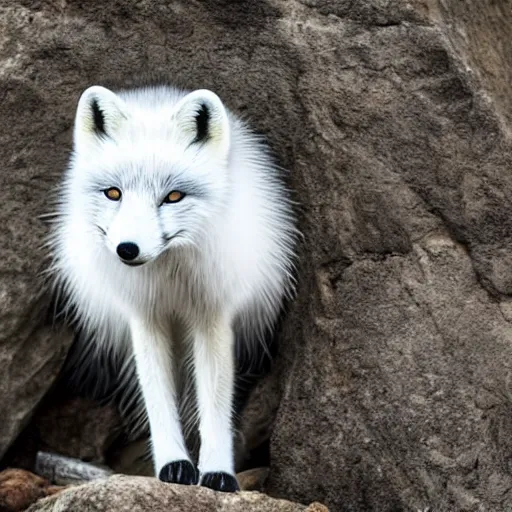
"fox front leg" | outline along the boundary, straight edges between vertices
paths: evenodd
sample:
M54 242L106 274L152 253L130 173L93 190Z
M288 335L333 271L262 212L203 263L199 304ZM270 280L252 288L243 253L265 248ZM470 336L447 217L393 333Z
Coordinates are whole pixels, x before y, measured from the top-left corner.
M231 326L231 322L224 317L201 328L196 330L193 349L195 382L198 405L200 441L199 468L201 475L200 485L219 491L232 492L240 490L234 472L233 438L232 425L232 413L235 371L234 366L234 336Z
M149 421L154 464L156 474L161 481L190 485L198 483L198 473L188 454L181 428L178 412L175 381L172 370L172 355L170 339L149 321L133 320L130 327L137 371Z

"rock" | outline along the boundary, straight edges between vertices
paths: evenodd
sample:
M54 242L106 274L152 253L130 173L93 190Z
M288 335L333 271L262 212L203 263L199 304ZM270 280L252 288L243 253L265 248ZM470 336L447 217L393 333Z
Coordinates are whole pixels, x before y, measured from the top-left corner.
M269 474L269 468L265 467L261 467L259 468L254 468L237 473L237 479L239 483L241 490L251 491L252 490L263 491L265 484Z
M271 441L271 468L267 492L307 504L317 499L336 511L459 510L504 510L512 500L512 416L510 412L510 379L512 364L512 146L509 129L512 118L510 11L505 2L459 2L388 0L299 0L170 2L142 0L131 4L119 1L13 0L0 7L1 156L0 219L4 228L4 256L0 264L0 368L0 409L7 418L0 426L0 453L11 443L54 378L69 342L65 335L53 337L39 319L36 271L44 264L36 248L46 228L34 218L42 213L64 167L71 144L71 128L78 95L91 84L131 86L141 82L147 71L189 88L210 87L271 140L302 206L301 223L304 234L299 295L280 336L280 353L274 370L279 380L280 400Z
M124 444L112 453L110 455L108 463L116 473L120 473L128 475L150 476L154 476L154 471L153 462L151 456L150 443L148 438L145 438Z
M24 510L38 499L55 494L64 489L64 487L53 486L46 480L28 471L17 469L10 469L0 472L0 512L18 512Z
M52 330L39 314L44 308L39 301L38 280L34 271L32 257L23 257L22 253L29 254L29 243L39 243L40 232L34 226L35 218L14 218L20 206L15 200L6 200L0 208L0 223L8 229L0 235L3 242L4 256L0 262L0 369L0 409L2 416L0 423L0 460L31 418L35 409L53 383L64 361L71 342L70 333L65 330ZM16 172L11 175L14 181L18 180L20 191L22 181L26 178L28 184L31 177ZM15 187L9 183L9 178L2 174L0 185L2 189ZM0 152L5 151L5 143L1 143L2 148ZM0 112L5 107L0 104ZM0 129L0 141L3 134ZM29 232L29 236L21 235Z
M39 432L44 447L48 451L100 464L105 463L105 454L113 441L122 429L121 420L115 408L110 405L100 405L90 400L82 398L68 398L55 400L46 408L35 416L34 422Z
M319 504L311 504L313 508L283 500L276 500L258 492L222 493L198 486L187 486L163 483L155 478L127 476L113 476L106 480L101 480L84 485L70 488L56 496L39 501L30 507L26 512L72 512L77 511L114 512L126 510L160 512L179 512L189 510L196 512L208 511L227 512L298 512L302 511L315 512L327 512L326 508Z
M108 451L121 434L123 429L120 417L113 403L101 405L92 400L78 397L70 398L58 393L50 393L37 410L28 426L18 437L4 457L4 465L32 470L35 468L37 452L42 450L52 453L80 459L97 464L105 464Z
M48 203L47 193L52 182L51 170L54 165L65 165L65 155L56 156L50 164L42 147L47 148L60 124L56 119L51 128L45 128L44 114L40 111L40 93L37 86L29 77L30 71L20 69L26 64L28 55L15 50L18 38L28 23L28 10L17 4L10 7L5 4L0 7L0 78L1 90L0 115L3 121L0 131L0 156L2 163L0 174L0 215L2 255L0 262L0 383L0 409L2 416L0 423L0 459L30 419L35 408L55 380L72 340L69 332L52 330L46 317L47 299L42 292L40 273L45 267L44 253L40 247L45 230L38 218ZM3 31L6 26L11 26L8 32Z
M242 416L241 430L244 436L245 442L245 448L248 452L257 448L270 438L273 424L279 404L279 380L276 373L265 376L256 386L251 394Z
M318 502L313 502L307 507L305 512L328 512L328 508L324 505Z
M279 364L282 395L271 441L271 469L267 492L299 501L317 499L339 511L456 510L506 510L512 502L512 424L509 399L512 362L512 332L509 313L512 278L512 146L510 136L510 10L501 3L408 2L375 0L368 2L282 2L281 17L288 22L279 33L301 57L295 97L305 126L296 136L294 173L300 176L299 196L305 201L304 229L306 238L300 293L285 330Z

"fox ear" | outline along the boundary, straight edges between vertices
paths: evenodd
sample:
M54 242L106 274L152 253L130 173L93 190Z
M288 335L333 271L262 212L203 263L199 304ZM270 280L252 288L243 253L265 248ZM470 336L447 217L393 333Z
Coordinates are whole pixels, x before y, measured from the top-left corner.
M221 100L215 93L205 89L201 89L190 93L180 100L175 108L173 120L178 134L182 142L188 146L195 144L203 144L223 158L227 157L230 144L230 128L227 113Z
M75 142L77 145L86 144L98 144L102 139L109 138L114 138L124 120L128 117L126 108L124 102L115 93L101 86L92 86L85 90L82 94L78 103L75 121L75 131L74 129Z

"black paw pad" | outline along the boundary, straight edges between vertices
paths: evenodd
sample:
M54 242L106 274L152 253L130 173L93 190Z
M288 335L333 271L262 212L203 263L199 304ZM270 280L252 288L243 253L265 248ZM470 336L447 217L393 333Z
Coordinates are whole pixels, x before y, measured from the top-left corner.
M238 483L236 479L233 475L227 473L221 472L211 472L209 473L205 473L202 477L200 485L217 491L228 492L235 492L240 490Z
M159 479L164 482L186 485L196 485L198 481L198 472L194 465L189 460L179 460L167 464L163 466L159 474Z

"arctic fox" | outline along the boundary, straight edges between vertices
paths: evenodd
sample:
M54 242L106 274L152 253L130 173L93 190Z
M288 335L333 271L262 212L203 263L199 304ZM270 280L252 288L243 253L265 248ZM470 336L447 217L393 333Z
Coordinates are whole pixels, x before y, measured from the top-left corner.
M162 85L114 92L98 85L84 90L77 105L72 157L59 191L55 225L49 242L55 286L61 291L81 330L90 336L99 350L117 348L127 343L133 355L149 423L155 473L162 481L186 484L197 484L227 492L239 490L234 468L232 411L234 391L235 345L238 340L261 338L267 329L272 329L284 300L293 296L295 290L294 265L298 232L289 194L265 145L240 118L229 112L217 95L208 90L184 91ZM197 468L187 449L180 419L177 372L189 364L192 372L200 446Z

